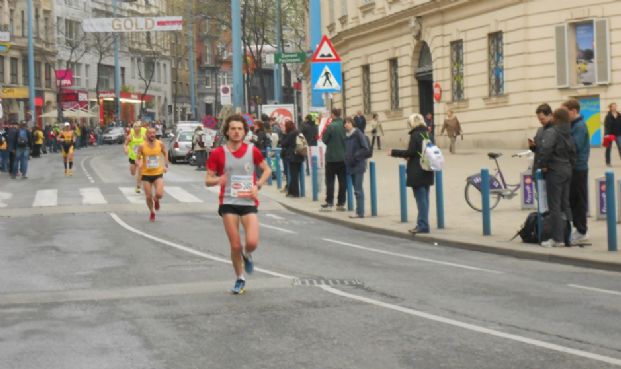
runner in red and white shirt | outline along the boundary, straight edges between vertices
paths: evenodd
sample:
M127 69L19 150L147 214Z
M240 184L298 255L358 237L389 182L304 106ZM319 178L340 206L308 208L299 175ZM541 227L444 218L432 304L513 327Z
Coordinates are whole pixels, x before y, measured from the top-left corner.
M232 264L237 278L232 293L239 294L244 292L245 283L244 270L249 274L253 272L253 262L251 254L257 248L259 239L258 203L258 192L271 175L271 169L264 159L260 151L253 144L245 144L243 140L249 129L241 115L233 115L226 120L222 131L228 140L226 144L213 150L207 162L207 170L205 182L207 187L220 185L219 208L218 212L223 220L224 227L230 242ZM239 228L240 221L244 228L246 237L244 248L241 243ZM256 166L263 170L261 177L257 180L255 173Z

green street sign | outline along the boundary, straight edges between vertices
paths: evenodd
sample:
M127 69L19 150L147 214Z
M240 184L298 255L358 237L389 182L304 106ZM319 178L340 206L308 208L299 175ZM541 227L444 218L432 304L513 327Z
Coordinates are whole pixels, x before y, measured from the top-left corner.
M306 59L306 53L304 52L299 52L295 53L275 53L275 63L277 64L281 64L285 63L289 64L300 63L304 63Z

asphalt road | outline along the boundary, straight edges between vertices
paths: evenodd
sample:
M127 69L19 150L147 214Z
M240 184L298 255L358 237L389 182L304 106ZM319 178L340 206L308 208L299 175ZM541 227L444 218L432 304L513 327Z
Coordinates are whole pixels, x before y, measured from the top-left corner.
M357 231L286 211L270 198L261 203L261 243L255 255L256 271L248 280L246 294L236 297L228 292L235 280L228 259L228 243L216 210L216 194L201 187L203 174L186 165L174 165L166 178L167 188L179 188L166 195L156 223L149 223L141 197L121 190L133 186L119 145L77 151L75 176L64 178L60 158L56 155L32 160L29 180L11 180L3 173L0 180L0 368L84 369L89 368L542 368L609 368L621 366L621 274L456 249Z

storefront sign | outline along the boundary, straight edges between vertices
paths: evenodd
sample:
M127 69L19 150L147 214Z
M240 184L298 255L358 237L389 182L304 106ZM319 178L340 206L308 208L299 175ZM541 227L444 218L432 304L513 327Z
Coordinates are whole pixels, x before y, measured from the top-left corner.
M166 17L147 17L143 18L135 17L111 18L91 18L83 20L82 27L84 32L134 32L157 31L173 31L182 30L183 20L181 16L168 16Z
M71 69L60 69L55 71L56 81L56 85L62 87L71 87L73 84L73 73Z
M29 96L29 91L28 87L3 87L2 90L2 95L1 97L5 99L21 99L28 98Z

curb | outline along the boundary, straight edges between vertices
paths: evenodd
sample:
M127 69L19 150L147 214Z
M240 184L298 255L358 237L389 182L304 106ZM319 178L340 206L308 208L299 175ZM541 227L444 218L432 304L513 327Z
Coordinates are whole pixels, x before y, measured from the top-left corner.
M319 213L299 209L278 200L272 199L288 210L297 213L313 218L326 221L325 220L354 229L395 237L427 243L441 242L443 246L466 250L513 257L519 259L532 260L588 268L604 270L617 272L621 272L621 264L619 263L591 260L568 256L546 254L536 253L521 249L503 249L490 246L465 242L460 242L427 235L412 236L403 232L391 230L370 225L353 223L346 220L324 216Z

